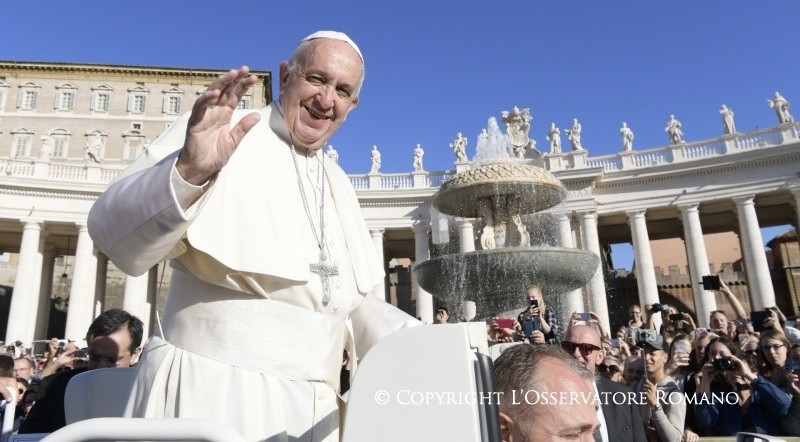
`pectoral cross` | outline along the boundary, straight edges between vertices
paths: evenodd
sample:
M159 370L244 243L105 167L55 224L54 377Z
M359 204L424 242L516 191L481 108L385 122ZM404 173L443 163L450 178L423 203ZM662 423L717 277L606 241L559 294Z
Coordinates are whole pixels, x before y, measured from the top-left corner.
M333 276L338 276L338 267L334 265L329 265L327 262L327 256L323 253L321 253L319 262L315 264L310 264L310 270L311 272L319 275L322 283L323 295L322 302L326 304L330 302L331 298L331 293L330 278Z

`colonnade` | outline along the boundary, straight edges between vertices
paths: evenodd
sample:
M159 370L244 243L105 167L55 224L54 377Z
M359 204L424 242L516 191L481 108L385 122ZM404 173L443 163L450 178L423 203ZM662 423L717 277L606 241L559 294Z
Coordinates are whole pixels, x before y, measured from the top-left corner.
M47 220L29 217L21 220L22 230L17 269L5 341L46 339L50 303L55 267L56 252L48 242ZM102 312L108 260L94 248L85 223L76 223L75 230L77 241L72 273L65 337L71 339L82 339L92 319ZM753 195L732 197L753 310L775 305L775 299ZM709 312L717 309L714 292L704 290L700 283L701 277L709 272L709 262L701 224L699 203L677 205L680 212L698 323L702 327L708 326ZM635 268L640 302L645 305L659 302L659 298L647 222L647 209L625 211L629 225L636 264ZM600 255L601 251L598 230L598 213L595 209L556 212L559 242L562 247L581 247ZM609 316L603 271L598 269L586 287L563 295L560 307L563 321L573 311L591 310L597 313L605 330L609 331ZM154 289L158 271L154 268L150 273L138 277L126 276L123 307L145 321L145 330L149 330L155 307ZM430 257L429 242L430 222L423 218L415 221L411 227L414 237L414 262L420 262ZM457 219L458 242L461 253L472 252L475 248L475 220ZM428 324L433 320L434 297L415 284L417 316ZM385 228L371 228L370 233L378 256L384 256ZM800 219L800 190L794 189L795 219ZM385 284L376 288L372 295L384 298L386 290Z

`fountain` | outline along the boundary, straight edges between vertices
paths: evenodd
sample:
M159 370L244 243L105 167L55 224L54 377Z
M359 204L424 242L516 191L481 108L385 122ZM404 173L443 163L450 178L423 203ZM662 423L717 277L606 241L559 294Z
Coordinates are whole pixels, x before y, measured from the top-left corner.
M599 256L587 250L535 244L522 217L557 206L567 197L567 190L551 173L527 160L512 157L508 138L501 132L495 119L490 117L488 127L479 134L475 160L472 168L458 173L443 184L433 198L432 204L440 213L463 218L482 218L483 226L479 240L480 249L470 252L438 256L415 265L414 271L420 287L451 305L458 305L464 301L474 301L479 317L485 317L492 311L504 311L520 306L525 286L536 282L548 298L580 288L592 278L599 264ZM514 153L518 153L518 142L514 142Z

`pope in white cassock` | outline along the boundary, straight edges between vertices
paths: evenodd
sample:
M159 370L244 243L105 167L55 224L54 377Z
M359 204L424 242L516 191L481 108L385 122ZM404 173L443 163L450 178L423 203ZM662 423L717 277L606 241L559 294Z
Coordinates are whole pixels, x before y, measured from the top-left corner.
M338 394L344 349L349 351L351 365L376 341L398 329L419 324L416 320L369 293L383 280L383 267L367 230L355 193L346 175L321 149L357 104L364 73L364 60L356 44L344 34L324 30L306 37L279 70L279 100L256 112L234 111L245 92L257 81L246 66L221 75L196 102L190 115L182 117L145 152L95 203L89 215L89 231L97 246L124 272L139 276L163 259L171 259L173 275L162 321L163 333L152 338L143 353L129 407L131 417L186 417L221 421L252 441L335 441L339 439L340 405Z

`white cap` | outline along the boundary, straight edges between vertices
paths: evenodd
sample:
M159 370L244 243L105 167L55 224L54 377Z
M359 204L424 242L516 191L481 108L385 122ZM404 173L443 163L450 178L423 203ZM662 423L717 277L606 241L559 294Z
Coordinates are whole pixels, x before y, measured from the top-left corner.
M301 43L307 41L315 39L324 38L337 40L345 42L351 46L357 53L361 59L364 64L364 58L360 50L353 40L343 32L324 30L322 31L318 31L311 34L301 40Z

